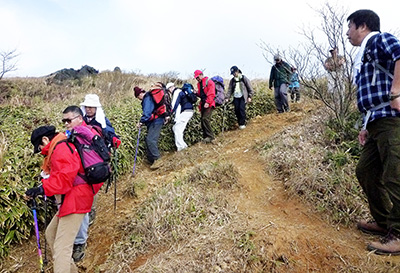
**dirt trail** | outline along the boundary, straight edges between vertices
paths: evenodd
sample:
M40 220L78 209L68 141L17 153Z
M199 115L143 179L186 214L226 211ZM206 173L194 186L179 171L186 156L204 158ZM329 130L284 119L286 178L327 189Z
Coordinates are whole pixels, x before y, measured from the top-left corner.
M294 124L309 114L310 108L296 106L292 112L283 114L273 114L253 119L245 130L237 130L226 132L218 137L216 143L207 145L199 143L189 149L208 154L201 157L210 160L221 160L231 162L240 173L241 190L236 192L229 198L243 214L250 230L254 230L256 235L254 239L258 246L273 260L290 265L288 270L281 272L337 272L344 266L362 264L363 260L374 259L384 260L389 258L372 255L367 255L365 247L368 240L377 238L365 236L353 228L334 227L323 221L321 216L313 212L311 207L303 203L297 198L288 196L280 181L275 180L266 173L265 165L254 148L256 144L265 143L272 134L284 130L285 126ZM135 207L164 183L168 183L174 176L183 170L177 168L168 172L153 172L143 165L138 165L135 181L144 180L148 181L148 186L138 192L138 196L134 198L119 192L118 197L117 211L113 213L113 194L101 194L98 203L98 214L94 224L90 229L86 258L79 264L81 272L97 272L106 259L112 244L120 239L121 231L119 225L125 217L131 214ZM17 271L3 271L7 272L32 272L31 267L37 265L27 261L36 259L34 245L31 241L23 247L18 247L13 250L11 258L6 261L10 266L19 267ZM164 156L164 160L180 160L182 153L173 153ZM132 183L132 177L126 177L120 183L125 190ZM147 257L141 257L132 263L137 267L146 262ZM15 260L19 260L17 266Z

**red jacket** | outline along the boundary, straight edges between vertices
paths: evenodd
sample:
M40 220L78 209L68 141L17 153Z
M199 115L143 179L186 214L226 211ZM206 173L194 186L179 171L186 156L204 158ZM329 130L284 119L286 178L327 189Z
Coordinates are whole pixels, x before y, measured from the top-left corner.
M75 146L71 143L61 142L55 147L51 156L50 166L51 164L50 173L50 178L42 180L45 195L50 196L57 194L65 195L63 202L59 210L58 217L62 217L71 214L77 214L90 212L93 201L94 194L93 191L97 194L103 183L93 185L93 190L91 186L85 183L76 186L72 186L79 170L80 173L84 173L80 158ZM42 154L47 155L51 144L51 141L47 146L42 149ZM73 154L68 146L68 145L73 149Z
M208 107L212 107L215 108L215 99L214 101L215 95L215 83L210 79L207 78L209 77L205 77L202 79L202 83L204 90L205 95L207 96L205 102L209 104L210 106ZM196 95L202 99L201 96L200 84L198 81L197 86L198 91ZM199 109L201 112L202 107L202 103L199 103Z

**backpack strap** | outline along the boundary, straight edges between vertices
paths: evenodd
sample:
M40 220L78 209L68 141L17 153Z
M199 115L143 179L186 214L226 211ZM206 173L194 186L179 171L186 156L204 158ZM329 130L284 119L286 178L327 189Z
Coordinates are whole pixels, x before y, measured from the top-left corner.
M74 152L72 148L69 144L70 141L67 139L63 139L65 140L62 140L58 142L57 143L55 146L55 147L59 145L61 143L66 143L71 152L72 155L73 153Z
M365 47L363 55L363 59L364 63L367 62L371 62L374 67L373 77L370 84L374 86L376 82L376 69L378 69L385 73L388 76L393 80L394 76L393 75L389 70L385 68L380 64L378 60L373 60L371 54L370 55L371 50L370 49L371 45L377 36L381 34L379 33L378 33L369 38L369 39Z

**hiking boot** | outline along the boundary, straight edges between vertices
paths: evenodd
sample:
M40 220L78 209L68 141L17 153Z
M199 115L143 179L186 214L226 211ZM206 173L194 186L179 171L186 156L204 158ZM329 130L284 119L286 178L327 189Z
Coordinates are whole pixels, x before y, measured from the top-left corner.
M376 253L374 254L383 255L389 255L393 256L400 255L400 238L396 236L392 233L389 233L387 236L383 237L380 241L376 242L373 242L368 245L367 248L369 251L373 251Z
M85 256L85 244L74 244L73 249L72 257L75 263L80 262Z
M245 129L247 127L244 125L240 125L239 128L241 130Z
M155 170L159 168L163 165L162 161L159 159L157 159L157 161L156 159L150 167L150 169Z
M385 228L378 225L376 221L372 220L366 221L367 220L362 220L357 223L357 228L363 232L369 234L384 236L388 234L388 230Z
M89 226L91 226L94 222L96 215L96 211L93 207L89 213Z
M211 137L207 137L203 139L203 142L206 143L212 143L213 139Z

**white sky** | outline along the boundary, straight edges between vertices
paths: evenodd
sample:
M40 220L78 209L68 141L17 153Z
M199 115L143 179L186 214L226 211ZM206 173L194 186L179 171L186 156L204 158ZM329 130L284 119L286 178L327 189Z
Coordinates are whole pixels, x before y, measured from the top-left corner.
M16 48L18 53L18 70L5 76L35 77L43 76L64 68L78 69L85 64L101 71L112 70L118 65L124 72L136 72L145 74L177 71L182 79L191 77L195 69L204 69L207 76L220 75L228 78L231 65L236 65L249 77L268 78L271 66L264 58L258 44L262 41L286 50L290 45L295 47L304 39L298 32L306 26L319 27L321 20L313 9L322 7L326 1L310 0L204 0L200 1L186 0L31 0L0 0L0 51L9 51ZM381 31L395 30L400 28L398 9L400 5L396 0L332 0L331 5L343 7L351 13L359 9L372 9L381 17Z

